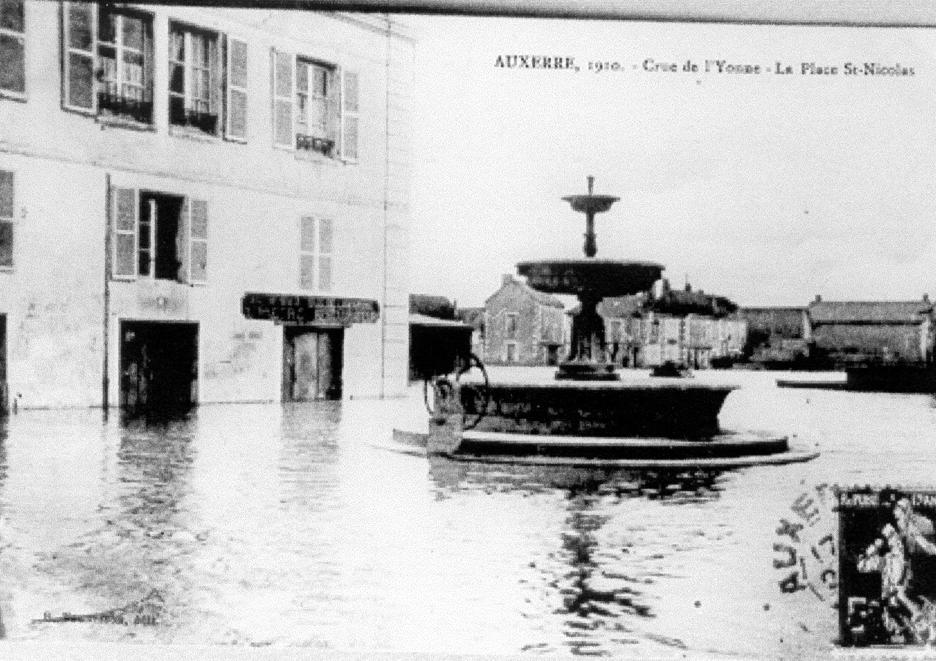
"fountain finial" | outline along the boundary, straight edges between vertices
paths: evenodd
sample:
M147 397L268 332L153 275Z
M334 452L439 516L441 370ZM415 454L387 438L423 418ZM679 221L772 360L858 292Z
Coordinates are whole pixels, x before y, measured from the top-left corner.
M589 175L587 176L588 194L591 195L593 194L593 192L594 176Z

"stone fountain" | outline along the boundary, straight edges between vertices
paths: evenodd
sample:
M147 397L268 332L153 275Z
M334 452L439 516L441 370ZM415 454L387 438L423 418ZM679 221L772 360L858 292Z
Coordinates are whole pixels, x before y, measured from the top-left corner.
M530 287L545 293L575 294L582 307L573 320L571 348L552 379L506 381L468 378L441 382L425 439L427 454L444 455L455 459L500 462L600 464L633 467L736 466L804 461L817 456L816 452L791 450L787 437L769 433L725 431L719 428L718 414L726 398L737 386L701 383L691 378L652 377L620 379L605 351L605 328L597 307L603 298L647 292L661 276L664 266L651 262L598 259L594 215L608 211L619 198L593 193L594 179L588 176L588 193L561 198L586 218L584 258L523 261L516 266ZM419 437L400 432L396 439Z

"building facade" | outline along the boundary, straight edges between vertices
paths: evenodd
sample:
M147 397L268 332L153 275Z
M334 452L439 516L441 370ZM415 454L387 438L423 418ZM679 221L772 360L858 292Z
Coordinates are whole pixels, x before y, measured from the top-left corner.
M825 301L818 297L807 308L807 336L815 359L825 361L838 366L896 364L926 365L933 362L936 311L928 296L924 295L921 300L864 302L848 301Z
M173 6L0 1L0 272L0 362L10 402L21 407L101 406L279 400L396 395L405 390L408 358L408 294L405 276L413 42L401 25L381 17Z
M766 366L789 367L795 364L803 366L808 362L810 353L808 339L809 325L806 307L778 306L774 307L747 307L740 310L740 316L748 322L748 339L745 349L745 354L752 363Z
M653 367L669 363L700 369L711 367L715 359L732 359L741 356L747 337L747 322L728 310L733 306L724 298L707 296L702 292L687 291L666 292L658 297L639 295L604 299L597 309L605 320L606 344L615 364L627 367Z
M558 363L567 334L563 302L555 297L536 291L521 281L508 274L503 276L501 287L486 300L484 308L484 348L483 361L490 364L511 365L552 365Z

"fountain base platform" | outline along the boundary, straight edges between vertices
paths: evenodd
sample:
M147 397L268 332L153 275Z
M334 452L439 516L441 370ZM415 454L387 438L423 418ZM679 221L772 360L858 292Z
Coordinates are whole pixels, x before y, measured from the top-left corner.
M611 382L549 381L479 384L469 382L459 386L453 395L438 405L428 424L428 432L393 430L393 443L385 448L409 454L444 457L455 461L643 469L725 468L782 464L812 460L819 453L797 439L794 447L788 436L758 431L722 431L718 424L719 409L735 386L702 384L683 378L657 378Z
M399 453L425 457L430 455L461 462L640 470L728 469L767 465L780 465L810 461L819 456L819 452L794 438L795 446L791 445L791 438L765 432L724 432L705 441L675 441L668 439L607 438L599 440L583 437L548 438L541 436L464 431L457 447L444 451L429 452L430 433L393 429L393 443L377 447Z

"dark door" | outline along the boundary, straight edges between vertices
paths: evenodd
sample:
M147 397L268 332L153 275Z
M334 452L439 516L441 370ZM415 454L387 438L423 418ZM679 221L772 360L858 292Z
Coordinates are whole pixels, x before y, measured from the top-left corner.
M186 411L197 402L197 346L198 324L192 323L139 322L127 321L121 323L121 382L120 403L123 408L133 411L154 413Z
M341 399L341 360L343 337L343 329L311 329L300 327L284 327L283 401L308 401L328 399Z

